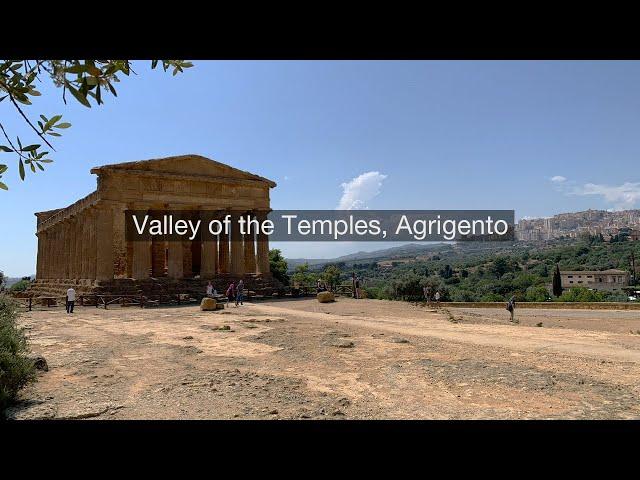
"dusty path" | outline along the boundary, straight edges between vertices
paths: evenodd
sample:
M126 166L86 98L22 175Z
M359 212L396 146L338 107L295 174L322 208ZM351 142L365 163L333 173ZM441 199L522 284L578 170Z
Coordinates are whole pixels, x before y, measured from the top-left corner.
M332 304L320 304L311 299L259 303L218 313L200 312L197 307L99 310L81 307L72 318L61 311L33 312L22 317L35 352L45 355L51 368L40 376L38 383L24 392L24 403L9 413L14 418L498 418L640 418L640 333L640 321L636 312L600 311L519 311L520 325L509 325L503 312L489 309L453 309L449 312L398 302L342 299Z

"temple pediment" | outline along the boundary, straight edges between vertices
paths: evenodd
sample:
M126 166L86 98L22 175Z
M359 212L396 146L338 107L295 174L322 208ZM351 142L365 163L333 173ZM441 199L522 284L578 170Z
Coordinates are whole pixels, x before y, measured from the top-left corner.
M264 182L272 188L276 186L275 182L263 177L230 166L202 156L190 154L185 155L106 165L93 168L90 172L99 175L111 172L128 172L133 175L146 173L153 174L166 174L196 176L203 178L209 177L218 179L223 178Z

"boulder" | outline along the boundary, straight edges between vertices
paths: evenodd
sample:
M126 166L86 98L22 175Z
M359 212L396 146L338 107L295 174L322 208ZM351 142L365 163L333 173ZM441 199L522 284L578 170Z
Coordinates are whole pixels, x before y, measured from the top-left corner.
M331 292L326 291L322 292L317 293L317 300L321 303L325 303L334 302L335 300L334 294Z
M200 307L202 311L215 311L217 306L217 303L215 299L208 297L204 297L201 302L201 303Z
M33 363L34 367L38 370L48 371L49 370L48 365L46 359L42 356L32 356L30 358Z

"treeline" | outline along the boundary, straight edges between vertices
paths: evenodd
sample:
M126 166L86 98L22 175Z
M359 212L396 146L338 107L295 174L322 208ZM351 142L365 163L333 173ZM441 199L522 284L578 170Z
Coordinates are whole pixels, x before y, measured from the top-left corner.
M512 295L519 301L627 301L627 295L620 292L599 292L580 287L565 289L560 297L552 297L548 288L557 265L562 270L602 270L615 268L631 271L631 254L640 259L640 242L621 241L605 242L594 236L578 239L566 240L542 247L529 244L496 245L491 247L463 244L443 247L432 254L430 258L408 262L404 261L392 262L392 267L381 267L376 263L353 265L354 270L364 281L364 289L368 297L386 299L419 300L423 299L423 287L428 286L434 291L439 291L443 301L504 301Z

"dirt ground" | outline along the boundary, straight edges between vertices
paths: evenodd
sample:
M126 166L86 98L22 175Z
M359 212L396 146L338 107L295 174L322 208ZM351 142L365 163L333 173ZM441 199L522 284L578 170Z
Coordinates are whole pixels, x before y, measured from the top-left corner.
M8 411L9 418L188 419L523 419L543 418L640 419L640 311L517 310L518 325L510 324L506 309L438 308L397 302L340 298L333 304L319 304L315 299L279 300L228 308L221 312L202 312L195 306L150 309L128 308L99 309L78 307L72 316L59 309L24 313L21 322L27 329L33 352L45 356L50 370L39 374L37 383L24 390L21 403Z

